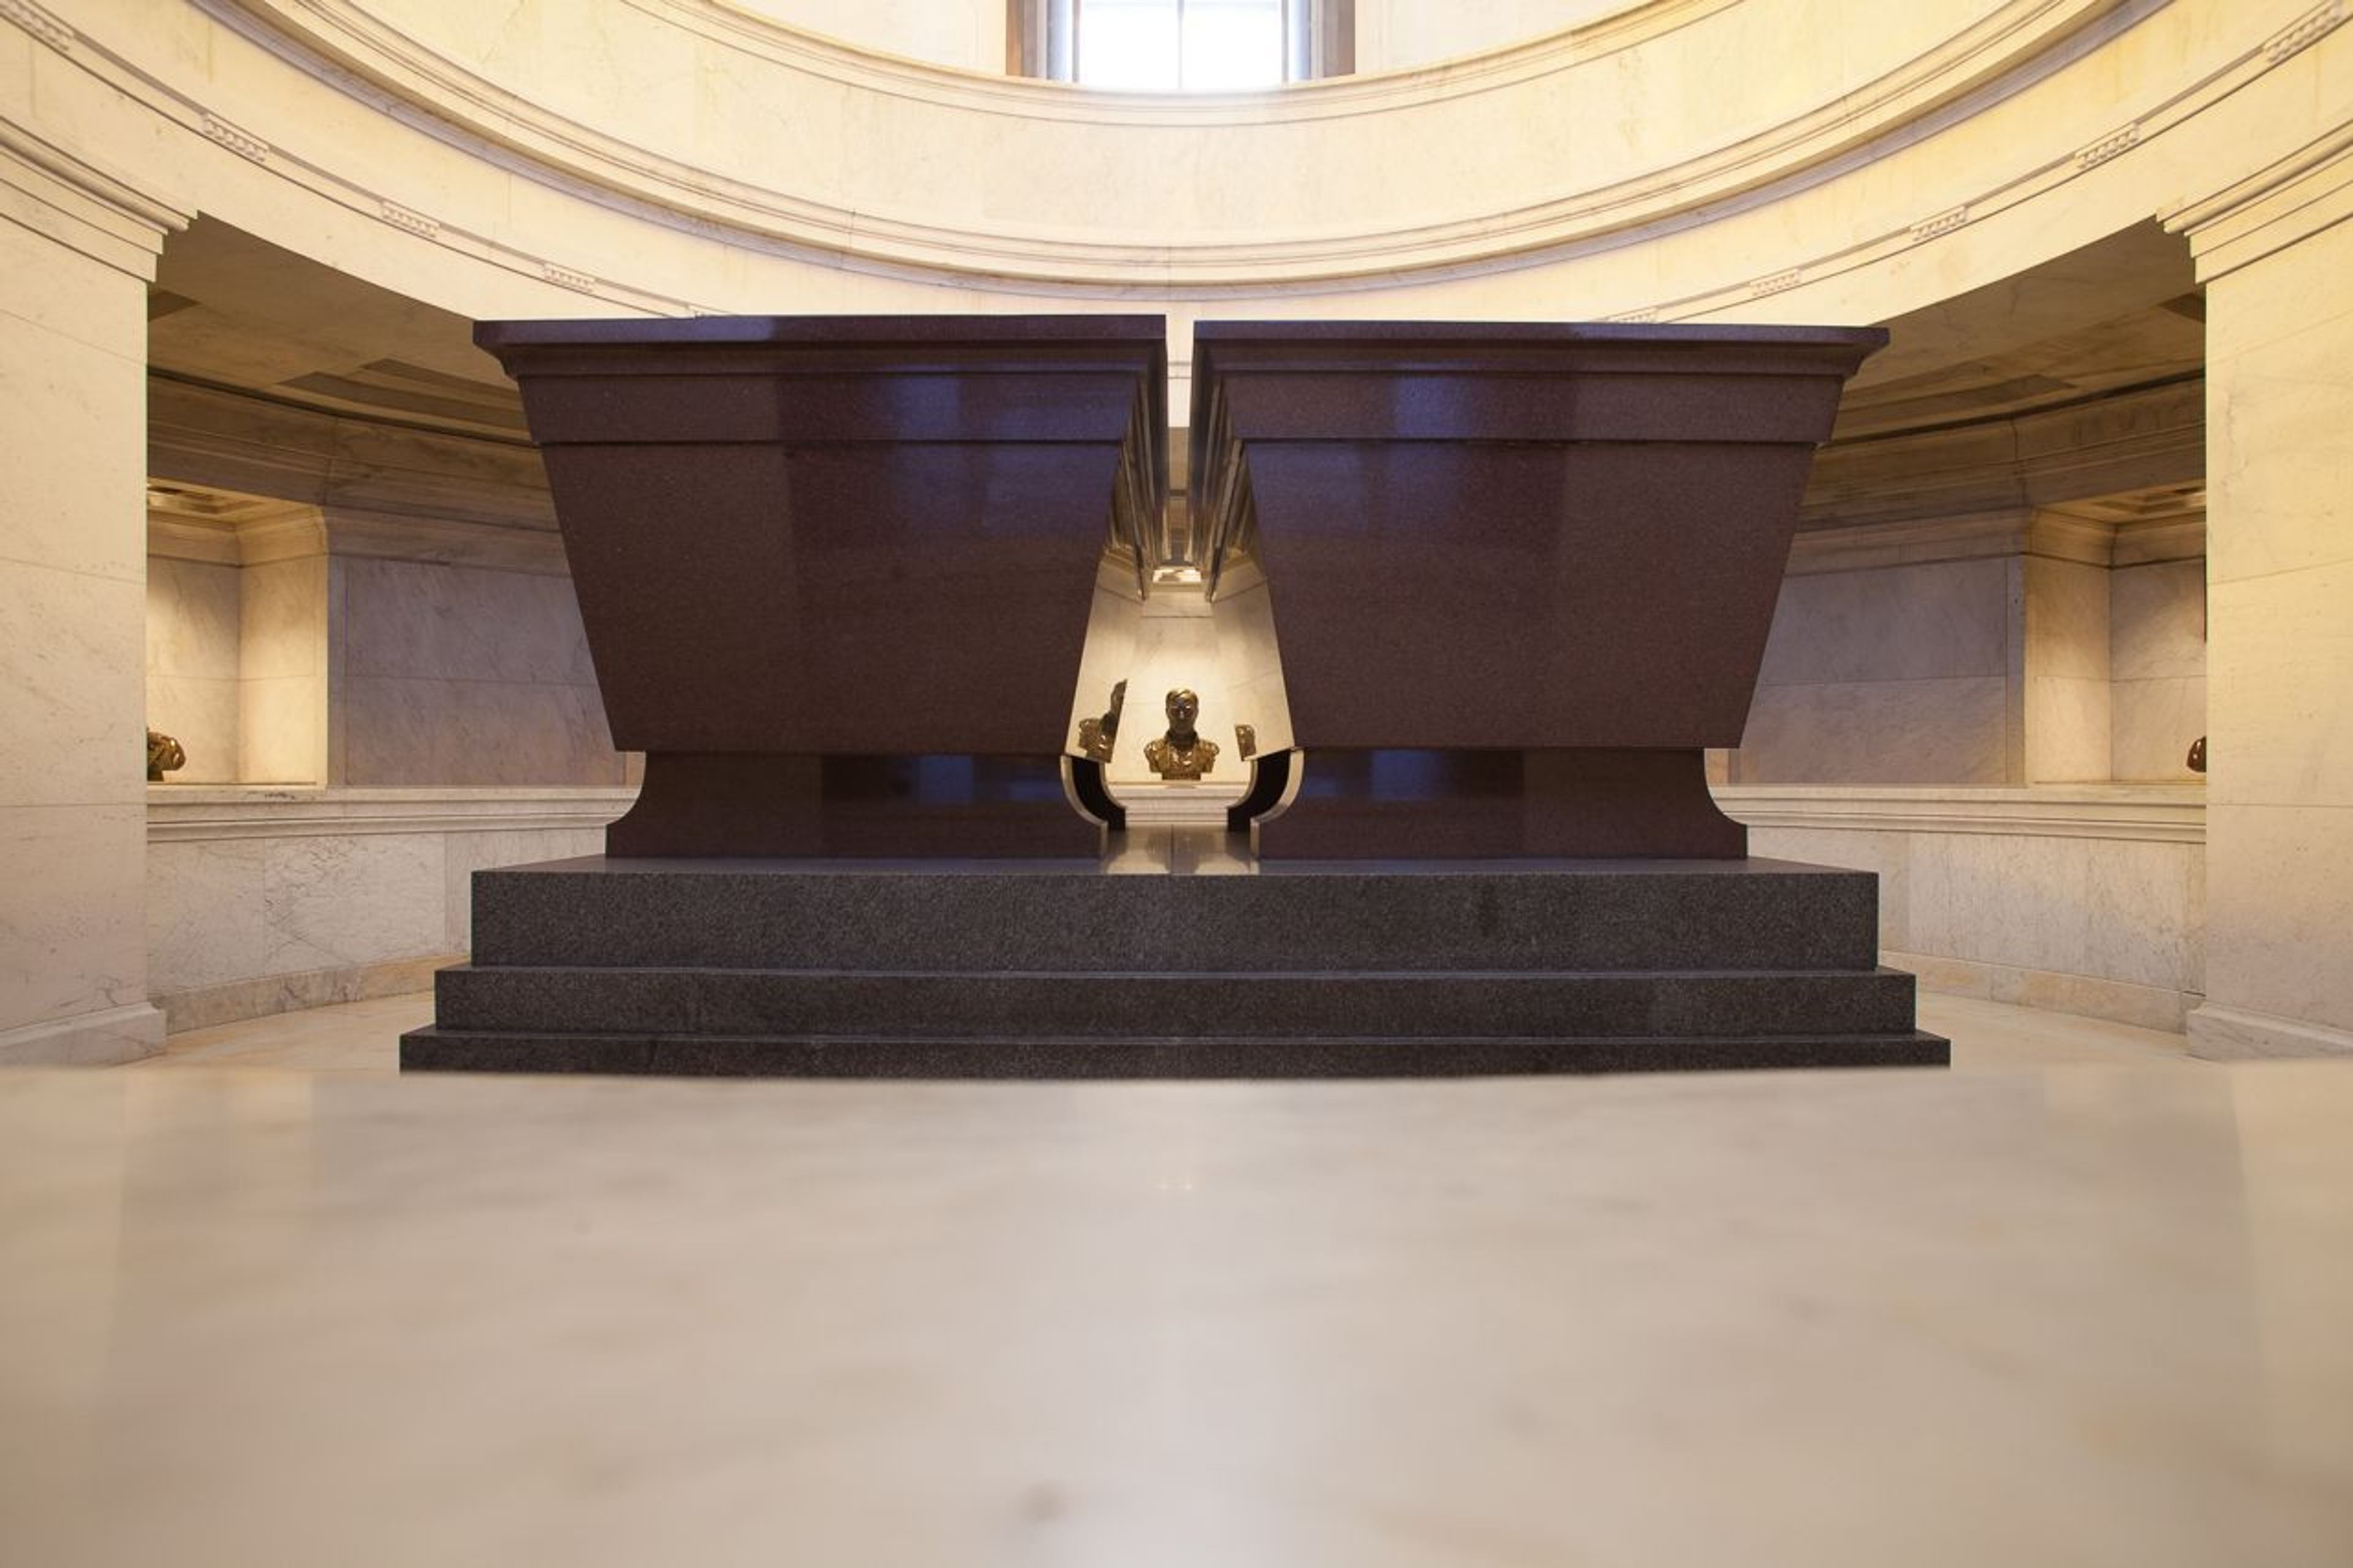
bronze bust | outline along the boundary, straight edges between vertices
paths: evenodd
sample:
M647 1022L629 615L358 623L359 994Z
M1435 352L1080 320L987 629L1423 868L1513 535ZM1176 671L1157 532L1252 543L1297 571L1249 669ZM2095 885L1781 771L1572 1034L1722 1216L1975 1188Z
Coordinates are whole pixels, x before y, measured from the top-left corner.
M185 750L174 738L151 729L147 730L147 763L146 778L148 782L162 782L166 773L183 767L186 761Z
M1199 709L1198 696L1188 688L1170 690L1165 704L1170 726L1165 735L1147 743L1145 761L1156 775L1166 780L1198 780L1212 770L1219 749L1217 743L1199 735L1195 726Z
M1123 679L1113 688L1107 710L1099 718L1082 719L1080 723L1079 737L1081 751L1086 758L1100 763L1110 763L1123 710L1127 682Z

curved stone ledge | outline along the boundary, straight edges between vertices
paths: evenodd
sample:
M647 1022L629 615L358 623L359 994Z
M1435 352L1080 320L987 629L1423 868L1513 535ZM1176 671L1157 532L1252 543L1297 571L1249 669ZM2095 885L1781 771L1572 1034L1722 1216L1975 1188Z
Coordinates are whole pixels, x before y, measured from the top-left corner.
M681 226L720 225L765 241L892 267L1073 285L1306 283L1487 266L1650 235L1736 202L1836 177L1863 159L2007 100L2161 8L2161 0L2015 0L1990 7L1905 8L1911 23L1806 20L1782 6L1660 0L1552 38L1440 67L1240 95L1112 94L896 61L690 0L613 0L578 25L603 44L586 95L561 73L577 54L469 63L386 23L354 0L197 0L206 11L338 89L383 95L380 107L466 150ZM2021 193L1998 186L1903 218L1890 232L1908 246L1986 215ZM1651 104L1641 83L1723 74L1726 61L1787 56L1790 70L1742 71L1740 91ZM2088 132L2094 146L2132 147L2183 106L2177 97ZM2031 184L2094 168L2072 138L2024 177ZM1085 214L1072 214L1064 171L1100 165ZM1803 281L1806 268L1788 268L1736 287L1750 298ZM1839 49L1792 53L1788 35L1812 35L1836 29ZM748 123L782 133L730 145L714 127ZM1346 222L1317 221L1334 188L1351 192ZM1558 156L1483 158L1480 149L1506 143ZM1621 70L1620 56L1647 48L1663 58ZM437 220L402 207L411 233ZM784 145L795 177L775 177ZM2259 39L2234 64L2263 60Z

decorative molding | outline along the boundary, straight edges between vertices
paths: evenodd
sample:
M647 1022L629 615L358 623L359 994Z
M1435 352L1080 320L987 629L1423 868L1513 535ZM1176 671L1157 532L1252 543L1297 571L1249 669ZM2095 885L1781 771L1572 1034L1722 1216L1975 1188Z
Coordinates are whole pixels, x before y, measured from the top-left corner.
M268 164L270 149L267 142L234 125L207 110L203 116L201 129L207 138L258 163Z
M2265 57L2274 66L2283 62L2327 34L2344 20L2345 9L2341 0L2325 0L2295 23L2272 37L2264 46Z
M1785 574L1801 576L2022 554L2031 521L2025 512L2014 509L1981 514L1952 516L1933 520L1872 522L1803 531L1795 537Z
M1625 311L1604 318L1606 321L1612 323L1638 324L1656 322L1659 319L1659 311L1655 307Z
M339 558L369 558L568 577L570 569L561 535L554 530L470 521L376 512L337 506L324 510L326 552Z
M147 552L149 556L235 568L242 564L235 523L226 521L206 521L150 511L147 525Z
M1746 288L1751 298L1759 298L1785 291L1798 286L1802 279L1802 268L1791 268L1774 274L1751 280Z
M2202 559L2207 552L2207 521L2203 511L2171 519L2120 525L2116 531L2111 565L2116 569Z
M241 522L237 531L241 566L251 566L324 555L328 549L327 533L320 509L306 505L290 505L277 516Z
M147 790L148 841L153 843L426 833L459 833L602 828L628 809L638 791L625 786L430 788L187 785L159 784Z
M552 532L555 525L542 458L527 443L397 425L354 412L316 408L247 390L184 380L151 371L148 379L148 471L153 479L290 502ZM370 454L365 461L350 460L357 449Z
M0 17L13 23L58 52L69 54L78 36L69 26L29 0L0 0Z
M2353 1032L2313 1022L2224 1005L2208 999L2189 1014L2187 1022L2190 1056L2206 1060L2237 1060L2295 1058L2331 1058L2353 1055Z
M2137 123L2129 123L2118 130L2076 151L2073 161L2078 170L2088 171L2132 148L2139 140L2140 129Z
M385 221L397 227L427 239L437 238L442 227L437 219L385 199L381 202L381 215Z
M164 1015L150 1003L142 1001L39 1022L0 1032L0 1068L40 1066L101 1067L118 1065L160 1053L166 1029Z
M2162 6L2163 0L2008 0L1936 47L1779 125L1608 186L1424 223L1363 232L1302 234L1240 242L1141 234L1075 238L1064 226L963 227L796 195L675 160L556 114L416 44L353 0L192 0L195 5L343 91L381 98L386 111L482 159L653 221L706 235L716 226L776 247L833 257L894 276L981 275L998 286L1127 289L1145 272L1159 286L1203 294L1280 291L1315 281L1352 289L1388 286L1402 274L1510 269L1595 246L1773 185L1794 190L1845 174L1869 147L1892 136L1915 139L1922 115L1946 121L2008 99ZM1008 117L1131 125L1286 124L1495 91L1519 79L1482 75L1489 61L1551 48L1541 79L1635 41L1737 9L1725 4L1649 5L1558 39L1400 75L1303 84L1270 95L1111 95L891 61L749 18L709 0L621 0L627 8L679 26L715 30L723 46L805 74L839 66L862 88L950 109L979 110ZM1700 300L1662 309L1662 317L1701 312L1730 301Z
M1969 209L1966 204L1910 226L1909 234L1915 243L1929 240L1961 227L1968 221Z
M2112 563L2115 550L2116 524L2107 521L2086 518L2050 510L2039 510L2031 514L2025 534L2025 554L2107 568Z
M2202 784L2177 785L2062 785L2021 787L1777 785L1731 784L1713 786L1717 804L1727 815L1751 827L2010 836L2203 844L2206 835L2206 801Z
M2353 124L2340 124L2287 156L2201 200L2185 203L2159 216L2165 228L2189 238L2201 285L2272 254L2353 215Z
M548 262L542 264L541 272L546 281L576 291L594 295L598 291L598 279L588 274Z
M181 231L195 215L155 197L125 178L69 151L13 120L0 120L0 153L11 153L86 200L99 205L152 235L151 250L163 248L163 236Z
M2203 377L2194 374L2071 403L1939 426L1887 431L1834 441L1818 454L1801 514L1801 539L1820 531L1842 531L1862 524L1919 522L2066 506L2168 486L2195 485L2205 477L2206 402Z

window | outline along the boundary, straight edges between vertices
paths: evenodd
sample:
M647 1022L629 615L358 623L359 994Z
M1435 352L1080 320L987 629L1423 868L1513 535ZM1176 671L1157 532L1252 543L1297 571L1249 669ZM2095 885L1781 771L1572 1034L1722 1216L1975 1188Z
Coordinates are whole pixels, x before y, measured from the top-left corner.
M1353 0L1012 0L1008 67L1016 72L1111 89L1159 91L1245 89L1345 72L1351 68Z

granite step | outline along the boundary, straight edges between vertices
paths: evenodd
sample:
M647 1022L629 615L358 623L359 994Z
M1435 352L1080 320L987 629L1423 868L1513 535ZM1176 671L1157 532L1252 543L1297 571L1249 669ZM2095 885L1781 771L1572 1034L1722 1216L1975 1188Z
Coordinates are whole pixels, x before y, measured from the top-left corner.
M458 1070L506 1072L872 1079L1115 1079L1377 1078L1948 1065L1948 1043L1910 1027L1881 1033L1482 1038L1296 1037L1101 1038L1033 1036L909 1040L866 1036L747 1037L468 1030L433 1025L402 1037L403 1071Z
M1000 973L459 966L437 975L437 1022L454 1030L802 1037L862 1035L913 1040L1032 1036L1124 1039L1155 1037L1516 1037L1553 1034L1577 1037L1864 1035L1910 1029L1914 1021L1914 977L1895 970L1641 973L1361 972L1357 973Z
M1876 962L1877 879L1870 873L1765 860L1364 863L1268 867L1252 876L1108 876L1090 862L980 862L896 868L873 862L615 860L596 857L474 873L474 960L489 966L1088 972L1869 970Z

